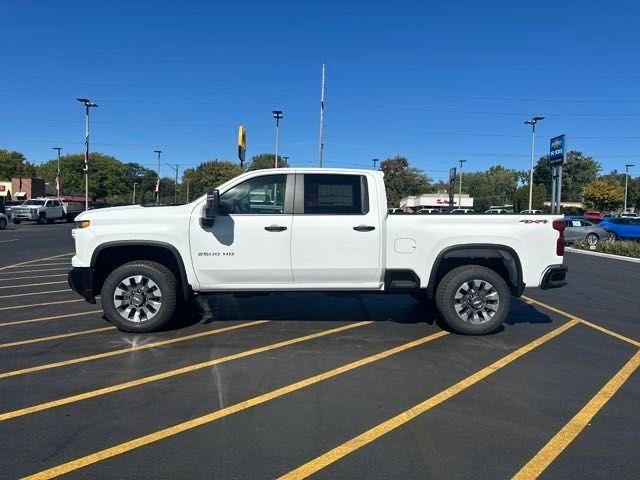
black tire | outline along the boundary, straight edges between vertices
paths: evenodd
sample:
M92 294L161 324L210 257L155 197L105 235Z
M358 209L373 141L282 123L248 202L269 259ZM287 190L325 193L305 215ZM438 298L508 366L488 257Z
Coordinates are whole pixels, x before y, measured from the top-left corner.
M101 297L103 308L106 318L120 330L127 332L150 332L160 330L170 321L176 310L177 298L177 283L174 274L166 267L155 262L147 261L135 261L123 265L114 270L106 279L102 288ZM161 292L161 302L160 306L151 318L141 321L130 320L121 314L116 305L114 298L116 290L123 280L136 275L141 275L154 282Z
M510 308L511 298L511 293L505 280L496 272L488 268L476 265L468 265L455 268L446 274L438 284L435 297L436 305L444 322L452 331L463 334L478 335L489 333L500 327L507 315ZM466 283L476 280L480 281L482 285L491 284L495 293L485 297L481 295L481 308L483 309L485 304L492 304L495 312L489 319L488 310L483 310L478 314L480 323L474 323L470 320L461 318L456 310L456 305L460 306L462 302L457 301L455 297L458 292L465 287ZM462 315L466 315L469 310L463 310ZM497 298L498 304L494 303ZM470 301L475 299L469 297Z
M616 233L614 232L608 232L607 240L614 241L618 240L618 237Z
M599 241L599 236L595 233L590 233L586 235L585 240L589 245L594 245L595 247Z
M46 218L46 214L42 214L42 212L39 216L37 223L39 224L43 224L46 223L47 219Z
M21 220L17 219L13 219L12 222L17 225L21 223Z
M55 219L51 219L47 218L46 221L47 224L53 224L55 221Z
M0 218L0 230L5 230L7 226L7 220L4 218Z

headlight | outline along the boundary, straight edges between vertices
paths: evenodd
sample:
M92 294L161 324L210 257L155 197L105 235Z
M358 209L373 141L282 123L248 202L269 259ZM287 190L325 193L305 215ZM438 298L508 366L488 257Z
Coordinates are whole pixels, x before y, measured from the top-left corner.
M90 225L90 220L83 220L75 222L76 223L76 227L80 229L88 228Z

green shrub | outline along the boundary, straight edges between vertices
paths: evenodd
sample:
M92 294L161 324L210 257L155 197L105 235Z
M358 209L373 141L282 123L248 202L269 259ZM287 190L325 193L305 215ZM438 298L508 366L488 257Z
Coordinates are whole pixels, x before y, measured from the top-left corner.
M631 240L606 240L598 242L598 243L594 251L604 253L625 256L629 257L640 258L640 242ZM584 241L574 243L573 247L576 248L586 250L591 250L590 246Z

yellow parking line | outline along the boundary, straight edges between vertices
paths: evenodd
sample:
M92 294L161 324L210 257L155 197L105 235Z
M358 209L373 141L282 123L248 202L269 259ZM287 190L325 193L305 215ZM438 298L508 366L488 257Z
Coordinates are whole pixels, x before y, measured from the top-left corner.
M584 324L599 331L640 348L640 342L625 336L589 321L542 302L526 296L521 296L528 302L537 305L569 318L575 319Z
M436 333L361 359L328 371L268 392L249 399L172 426L88 455L34 474L24 478L31 479L49 479L85 467L89 465L124 453L140 447L206 424L269 401L363 366L386 358L414 347L419 346L448 334L448 332L441 331Z
M23 270L15 272L6 272L0 273L0 275L13 275L27 273L33 273L51 271L59 271L63 270L67 271L70 269L66 268L49 268L49 269L27 270Z
M152 382L180 375L239 359L318 338L364 326L373 323L372 321L362 321L287 340L218 358L141 378L63 398L8 412L0 413L0 421L3 421L25 415L107 394L126 389L135 387Z
M83 298L79 299L67 300L35 304L21 305L4 307L0 307L0 311L18 309L45 306L61 304L80 302L87 301Z
M68 252L70 253L66 253L52 256L48 257L25 261L14 264L9 265L0 267L0 271L32 263L40 261L45 261L70 255L74 255L74 252Z
M25 293L5 295L4 296L0 296L0 299L4 299L20 297L27 296L40 295L56 293L69 292L74 292L69 288L59 290L43 291Z
M91 311L68 314L53 316L43 317L31 319L22 320L0 323L0 327L4 327L22 324L32 323L51 320L81 316L98 313L102 313L102 310L93 310Z
M505 356L495 362L403 412L354 437L335 448L326 452L318 457L281 476L279 480L303 479L313 474L395 429L409 422L420 415L451 398L521 357L532 350L564 332L578 323L578 320L569 320L568 322Z
M8 281L21 280L33 279L40 278L46 278L68 276L67 272L62 274L56 274L42 275L30 276L22 277L18 277L0 278L0 282Z
M77 336L89 334L94 333L102 332L115 329L117 327L112 326L106 327L80 331L37 338L0 344L0 349L5 348L18 346L35 343Z
M72 265L68 262L57 262L53 263L49 263L33 264L21 265L16 267L12 267L9 269L13 270L26 267L33 267L54 266L70 266Z
M11 285L7 286L0 286L0 289L6 289L24 287L30 287L47 285L68 283L66 282L68 281L57 281L53 282L46 282L30 284Z
M590 400L563 428L559 430L539 452L517 472L513 479L520 480L526 480L538 478L548 466L552 463L581 432L592 419L604 406L640 365L640 351L637 351L631 358Z
M137 351L176 343L221 333L269 322L266 320L259 320L216 329L189 335L179 337L130 347L72 359L16 370L0 373L0 379L11 377L44 370L96 360Z

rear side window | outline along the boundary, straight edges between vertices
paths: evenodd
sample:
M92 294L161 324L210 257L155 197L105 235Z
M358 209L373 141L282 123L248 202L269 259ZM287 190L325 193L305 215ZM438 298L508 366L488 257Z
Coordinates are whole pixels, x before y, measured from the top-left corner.
M359 175L311 174L304 174L304 214L324 214L363 215L369 212L367 185L366 177Z

